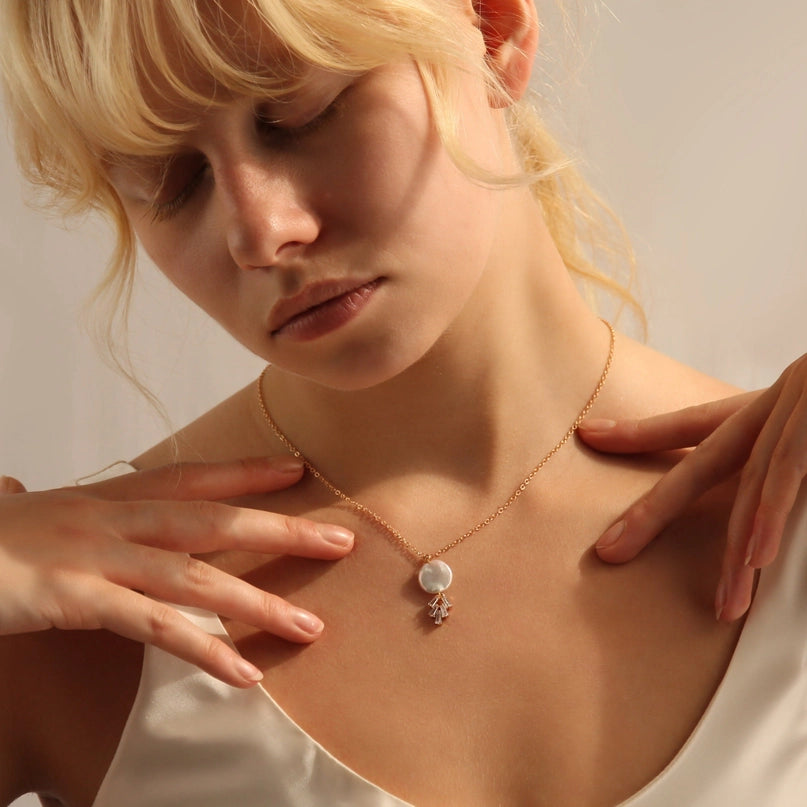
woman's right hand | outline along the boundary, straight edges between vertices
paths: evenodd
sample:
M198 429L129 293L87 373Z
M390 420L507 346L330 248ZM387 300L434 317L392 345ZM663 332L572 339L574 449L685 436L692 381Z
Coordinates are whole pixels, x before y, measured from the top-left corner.
M150 643L198 666L229 684L246 688L260 681L261 673L225 642L194 625L169 606L152 598L202 608L243 622L293 642L311 643L324 629L319 618L189 555L229 549L331 560L342 558L352 548L353 534L342 527L220 503L216 500L283 489L300 481L304 466L292 457L209 464L188 463L132 473L89 485L30 493L16 480L0 477L0 615L0 635L50 629L106 629L136 641Z

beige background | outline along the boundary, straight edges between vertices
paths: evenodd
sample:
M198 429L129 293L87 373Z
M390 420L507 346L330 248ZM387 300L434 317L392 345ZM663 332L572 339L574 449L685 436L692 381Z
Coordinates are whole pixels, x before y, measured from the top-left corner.
M584 14L586 59L560 93L567 132L586 156L587 171L623 216L639 251L651 344L708 372L749 388L771 383L788 362L807 349L807 153L807 49L803 44L807 6L793 0L763 6L750 0L610 0L610 8ZM33 486L50 486L134 453L163 436L164 426L134 391L101 364L76 322L80 305L100 272L108 242L102 228L91 224L67 234L24 207L10 154L4 142L0 148L0 451L0 472L15 474ZM178 426L255 376L261 366L168 288L150 267L143 266L144 283L133 318L132 347L143 378L164 403Z

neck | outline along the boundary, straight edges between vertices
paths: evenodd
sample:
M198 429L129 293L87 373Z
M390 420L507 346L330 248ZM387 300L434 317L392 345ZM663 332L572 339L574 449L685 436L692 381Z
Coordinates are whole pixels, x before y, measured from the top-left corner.
M358 492L391 477L425 473L449 477L486 496L507 487L519 474L527 472L567 431L594 390L608 355L609 333L581 299L540 218L528 228L514 220L511 231L530 233L529 242L502 252L502 257L481 280L479 289L453 325L422 359L391 379L364 390L338 391L274 369L267 374L264 392L273 417L288 437L316 467L346 491ZM513 263L513 253L520 254L521 263Z

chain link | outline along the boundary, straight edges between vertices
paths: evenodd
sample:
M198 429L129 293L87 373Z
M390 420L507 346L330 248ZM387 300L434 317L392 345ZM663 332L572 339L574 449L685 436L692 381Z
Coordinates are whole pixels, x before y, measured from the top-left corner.
M289 440L272 418L263 396L263 380L268 368L264 369L257 381L258 402L262 414L275 435L294 456L302 460L307 471L325 487L329 492L388 533L400 547L406 551L413 560L419 563L426 563L446 553L489 525L512 506L525 491L533 479L572 437L595 403L606 381L613 361L615 346L615 331L610 323L603 320L610 333L609 351L604 368L592 394L566 433L531 470L506 500L484 519L435 552L425 553L418 549L380 515L354 499L337 487L309 462L299 449Z

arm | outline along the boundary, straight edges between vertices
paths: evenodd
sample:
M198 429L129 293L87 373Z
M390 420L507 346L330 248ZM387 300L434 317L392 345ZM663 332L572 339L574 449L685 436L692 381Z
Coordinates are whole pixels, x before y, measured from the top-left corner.
M323 625L317 617L187 554L232 549L335 560L346 554L352 546L352 534L340 527L224 504L212 500L282 489L296 483L302 475L302 464L286 457L274 460L258 459L206 465L190 463L138 472L83 487L29 493L15 480L6 480L0 502L0 635L49 629L106 629L138 641L152 643L237 686L250 686L260 679L259 671L239 656L230 646L190 624L172 608L151 598L203 608L244 622L294 642L311 642L319 636Z
M621 519L602 535L596 546L599 557L608 562L620 563L630 560L685 508L707 490L739 472L740 483L728 524L726 551L715 603L718 619L733 620L744 614L750 603L755 571L775 560L787 519L807 472L807 354L789 366L775 384L767 390L745 394L638 421L593 421L581 423L580 436L596 450L623 453L666 450L695 446L646 496L626 510Z

